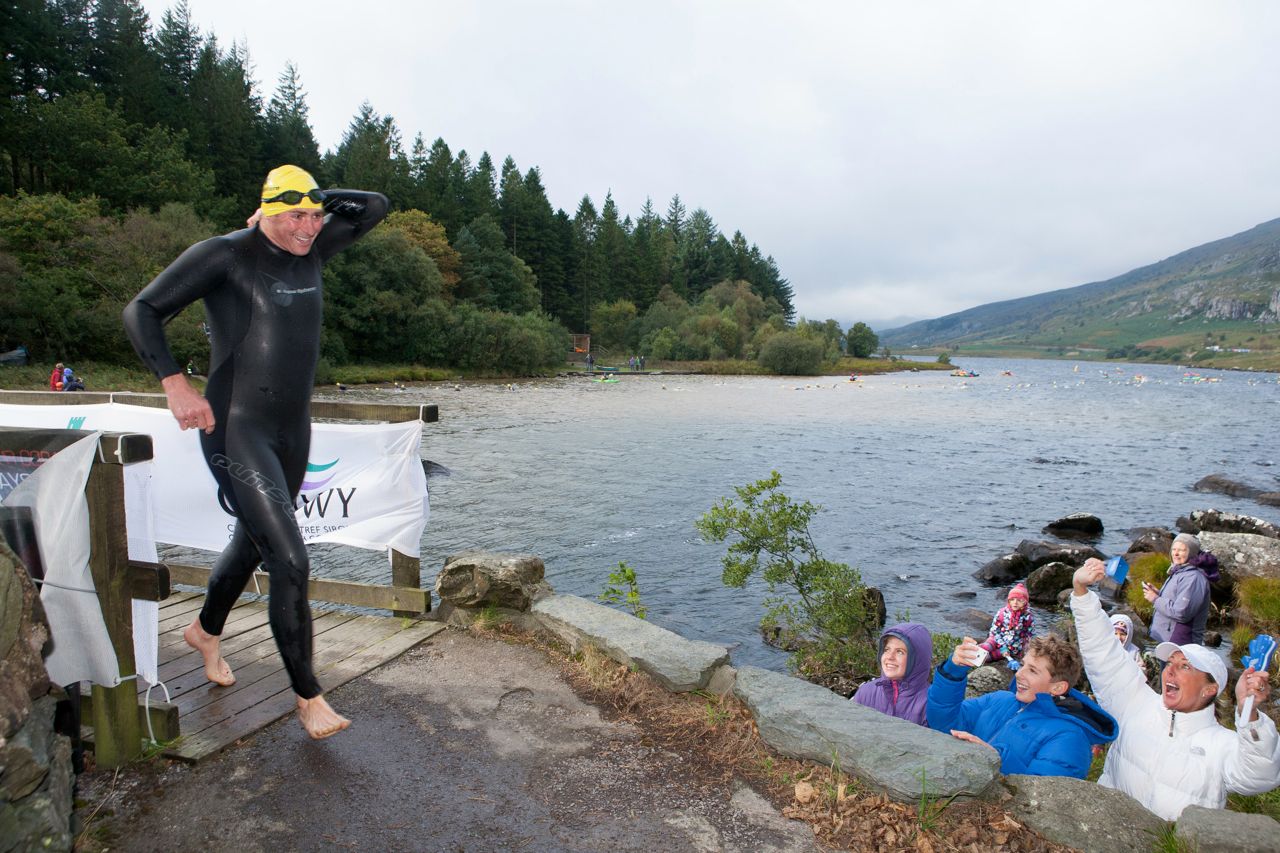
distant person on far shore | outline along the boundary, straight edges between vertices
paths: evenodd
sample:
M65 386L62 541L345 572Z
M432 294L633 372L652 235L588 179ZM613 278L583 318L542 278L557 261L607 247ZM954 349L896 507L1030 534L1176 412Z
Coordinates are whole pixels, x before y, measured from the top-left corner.
M927 627L917 623L902 623L884 629L879 641L881 675L862 684L851 699L859 704L920 725L926 725L925 710L932 662L932 639Z
M62 390L68 392L85 390L85 386L82 380L76 376L71 367L64 368L63 377Z
M49 378L49 391L61 391L63 387L63 378L64 364L60 362L55 364Z

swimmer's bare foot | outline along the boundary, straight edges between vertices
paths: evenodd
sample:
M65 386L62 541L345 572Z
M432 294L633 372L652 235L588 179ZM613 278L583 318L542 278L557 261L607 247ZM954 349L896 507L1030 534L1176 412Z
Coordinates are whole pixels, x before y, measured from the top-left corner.
M335 734L350 726L350 721L336 712L327 702L321 694L309 699L298 698L297 702L299 719L307 733L314 739L323 739Z
M221 686L233 686L236 680L228 664L220 655L220 638L204 631L197 617L184 631L184 638L188 645L201 653L205 664L205 675L209 681Z

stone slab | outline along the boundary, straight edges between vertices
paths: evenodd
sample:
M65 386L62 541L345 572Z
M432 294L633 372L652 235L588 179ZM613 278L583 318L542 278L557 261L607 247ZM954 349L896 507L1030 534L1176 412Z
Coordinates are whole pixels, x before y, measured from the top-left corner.
M739 667L733 693L752 711L763 738L770 746L785 754L826 764L838 763L840 769L901 802L918 802L924 789L933 798L982 796L999 773L999 757L994 751L878 712L840 697L823 687L799 679L756 667Z
M1176 835L1190 844L1191 848L1201 853L1280 853L1280 823L1267 815L1239 813L1222 809L1212 809L1196 806L1190 806L1184 809L1177 822Z
M1152 850L1157 839L1168 827L1167 823L1125 793L1087 781L1073 778L1012 775L1005 778L1004 783L1014 796L1004 807L1016 819L1052 841L1092 853L1124 853Z
M700 641L692 641L636 617L577 596L553 595L534 603L531 611L543 627L565 640L575 651L584 644L594 645L615 661L644 671L672 692L686 692L706 688L715 670L729 661L726 647Z

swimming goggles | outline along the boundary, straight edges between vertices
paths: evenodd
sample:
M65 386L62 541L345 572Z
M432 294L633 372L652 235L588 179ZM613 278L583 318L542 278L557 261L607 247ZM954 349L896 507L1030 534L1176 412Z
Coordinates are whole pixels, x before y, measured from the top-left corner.
M306 192L291 190L284 191L273 197L261 199L263 204L282 203L288 205L298 205L305 197L315 203L320 204L325 200L325 195L320 189L313 189Z

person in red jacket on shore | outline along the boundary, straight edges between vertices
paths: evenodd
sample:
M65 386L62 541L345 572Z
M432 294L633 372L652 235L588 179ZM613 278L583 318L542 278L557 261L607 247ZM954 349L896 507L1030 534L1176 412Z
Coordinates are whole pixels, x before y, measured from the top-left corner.
M55 366L49 377L49 391L59 391L63 390L63 375L64 365L59 362Z

